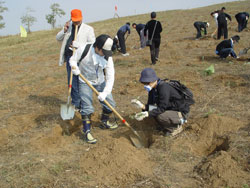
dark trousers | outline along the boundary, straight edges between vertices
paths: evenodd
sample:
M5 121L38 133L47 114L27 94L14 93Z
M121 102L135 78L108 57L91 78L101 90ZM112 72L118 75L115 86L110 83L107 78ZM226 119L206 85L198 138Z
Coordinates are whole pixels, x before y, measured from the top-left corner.
M159 124L162 129L174 128L181 124L181 118L185 119L185 121L188 117L188 115L183 116L180 112L176 111L173 111L169 110L159 115L155 118L156 120Z
M152 40L152 45L150 47L151 60L152 64L156 64L156 60L158 59L159 55L159 51L161 39L159 38L155 39Z
M121 31L118 31L117 36L118 36L119 44L121 49L121 53L125 54L126 52L125 37L125 33Z
M196 27L197 33L196 38L200 38L202 36L201 33L201 29L198 25L194 24L195 29Z
M224 35L224 39L227 39L228 37L228 35L227 22L221 22L223 23L218 23L218 26L217 39L220 39L222 35Z
M241 32L245 27L246 29L247 23L247 21L245 16L244 15L242 16L236 17L236 19L238 23L238 32Z
M234 51L233 48L225 48L221 50L218 55L222 58L225 58L229 56L229 54L234 58L238 57L237 56Z

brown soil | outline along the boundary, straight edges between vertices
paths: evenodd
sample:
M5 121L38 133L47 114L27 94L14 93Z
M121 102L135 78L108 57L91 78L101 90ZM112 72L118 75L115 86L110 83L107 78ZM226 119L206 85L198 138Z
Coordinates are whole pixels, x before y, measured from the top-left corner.
M127 41L127 45L130 56L122 57L119 53L114 54L116 76L113 95L117 105L116 109L129 123L136 130L148 139L149 147L139 149L133 146L129 138L133 133L117 119L120 125L118 129L113 131L102 130L98 127L101 110L100 105L94 96L94 104L96 111L93 115L93 126L92 133L98 141L95 145L86 144L81 131L82 126L80 114L76 113L75 118L69 121L63 121L60 117L60 104L65 104L67 95L66 72L65 67L58 67L57 63L59 54L60 44L56 43L55 36L58 30L36 32L29 35L28 39L21 39L16 36L4 37L0 38L1 44L0 74L1 72L0 99L0 188L18 187L69 188L90 187L109 188L114 187L129 188L212 188L250 188L250 110L250 85L249 52L238 61L229 57L225 60L220 60L214 53L215 47L218 42L209 36L215 30L215 23L209 15L211 11L218 9L222 6L226 6L228 13L232 16L240 10L250 9L250 0L189 10L178 10L158 13L158 19L162 22L163 28L160 61L154 66L150 65L149 49L138 50L138 34L133 30ZM141 70L146 67L153 67L160 78L168 78L180 80L193 91L196 103L192 106L189 120L182 133L174 137L165 137L155 130L156 123L152 118L138 123L131 115L139 111L130 104L131 99L138 98L145 103L148 95L138 81ZM106 33L113 36L119 26L128 21L145 23L149 19L149 15L139 15L134 17L115 19L91 24L94 28L97 35L101 33ZM239 34L241 38L240 43L235 46L236 52L248 46L250 39L249 28L240 33L236 32L237 24L235 19L229 25L229 36ZM196 41L193 22L199 20L208 21L212 24L208 31L208 37ZM212 64L215 68L215 73L207 76L203 71ZM185 19L176 19L176 14Z

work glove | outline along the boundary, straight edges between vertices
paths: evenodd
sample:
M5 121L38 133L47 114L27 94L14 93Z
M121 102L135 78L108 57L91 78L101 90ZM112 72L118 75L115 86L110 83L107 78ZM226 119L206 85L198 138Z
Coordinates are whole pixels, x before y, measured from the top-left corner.
M100 101L104 101L106 99L107 95L107 93L105 92L100 92L98 96L98 98Z
M78 75L80 74L80 71L78 67L74 67L75 69L72 68L72 73L77 76Z
M139 121L141 121L145 118L149 116L148 111L144 111L144 112L137 113L135 116L135 119Z
M80 43L76 41L73 41L72 43L72 47L76 49L80 47Z
M132 104L137 108L142 109L144 107L144 103L143 105L139 100L135 99L133 99L131 100L131 104Z

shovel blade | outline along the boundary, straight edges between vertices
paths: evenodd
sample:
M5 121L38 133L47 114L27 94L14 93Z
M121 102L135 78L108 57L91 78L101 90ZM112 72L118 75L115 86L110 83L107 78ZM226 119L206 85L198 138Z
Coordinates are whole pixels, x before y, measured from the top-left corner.
M73 105L63 104L61 106L61 110L60 115L61 113L61 118L64 120L69 120L74 118L75 110L74 106Z
M148 141L144 134L143 135L141 131L139 135L137 131L134 132L132 133L134 134L129 135L129 137L133 145L137 148L148 148L149 146Z

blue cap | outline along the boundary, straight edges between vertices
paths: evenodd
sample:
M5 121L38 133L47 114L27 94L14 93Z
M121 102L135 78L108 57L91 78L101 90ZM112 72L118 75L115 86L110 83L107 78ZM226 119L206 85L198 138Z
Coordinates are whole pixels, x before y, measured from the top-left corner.
M146 68L141 72L141 76L139 81L143 83L147 83L156 81L157 79L158 81L158 77L156 75L155 71L151 68Z

